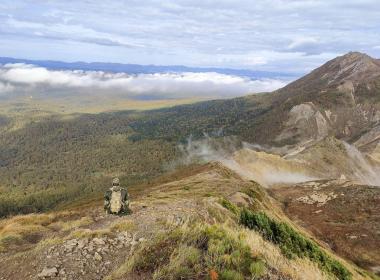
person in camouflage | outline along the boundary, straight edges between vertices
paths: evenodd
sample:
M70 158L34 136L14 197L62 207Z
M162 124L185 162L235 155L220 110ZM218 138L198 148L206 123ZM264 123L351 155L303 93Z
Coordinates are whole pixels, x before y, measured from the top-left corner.
M120 182L118 178L114 178L112 182L112 187L107 191L106 192L104 196L104 209L106 210L107 214L117 214L121 215L130 214L131 212L129 208L129 200L128 193L126 188L121 188L120 186Z

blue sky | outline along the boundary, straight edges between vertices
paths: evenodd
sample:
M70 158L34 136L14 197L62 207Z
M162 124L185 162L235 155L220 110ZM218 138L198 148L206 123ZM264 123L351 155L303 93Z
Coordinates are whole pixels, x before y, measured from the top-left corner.
M93 61L169 65L179 64L191 66L208 66L252 69L285 72L305 73L334 57L352 50L365 52L375 57L380 57L380 4L378 0L328 0L324 1L272 0L245 1L241 0L197 0L169 1L165 0L97 1L89 0L83 1L57 0L53 1L1 0L0 5L0 56L35 59L48 59L66 61Z

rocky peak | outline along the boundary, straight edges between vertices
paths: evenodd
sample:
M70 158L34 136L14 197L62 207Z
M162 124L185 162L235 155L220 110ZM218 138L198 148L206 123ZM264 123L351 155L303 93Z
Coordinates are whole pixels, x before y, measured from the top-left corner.
M355 81L371 78L371 77L380 75L380 65L379 61L363 53L357 52L350 52L342 56L336 58L327 63L327 71L325 75L329 78L329 83L335 82L348 81L346 80Z
M325 91L329 88L348 88L350 93L359 84L371 82L371 81L380 79L380 60L371 57L363 53L357 52L351 52L331 60L307 75L299 79L279 90L283 94L284 98L289 98L298 95L306 95L311 92L321 92Z

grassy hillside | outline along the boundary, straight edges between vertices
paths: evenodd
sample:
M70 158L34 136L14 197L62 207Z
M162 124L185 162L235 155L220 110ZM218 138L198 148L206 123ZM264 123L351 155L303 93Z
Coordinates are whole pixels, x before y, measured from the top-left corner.
M53 268L52 274L69 279L232 279L324 279L371 279L368 274L355 266L340 259L287 219L262 188L255 182L243 180L240 176L218 164L210 164L185 168L166 175L143 186L131 188L132 207L132 216L105 216L101 211L102 199L84 200L77 204L66 205L64 209L44 214L32 214L0 220L0 267L3 277L10 279L33 279L45 270ZM18 266L20 262L28 263L28 266Z

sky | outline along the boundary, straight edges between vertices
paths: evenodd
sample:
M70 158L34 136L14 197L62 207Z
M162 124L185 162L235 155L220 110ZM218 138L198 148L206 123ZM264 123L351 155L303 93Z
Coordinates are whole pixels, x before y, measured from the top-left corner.
M130 0L126 1L114 0L103 1L93 0L80 1L64 0L1 0L0 5L0 56L34 59L47 59L65 61L94 61L166 65L209 66L282 72L305 73L334 57L352 50L364 52L376 57L380 57L380 9L378 0L327 0L323 1L309 0L302 1L296 0L179 0L175 1L161 0Z
M323 1L309 0L189 0L130 0L126 1L116 0L100 1L96 0L0 0L0 56L30 59L63 61L108 62L165 65L182 65L200 67L217 67L289 73L294 77L304 75L332 58L350 51L360 51L380 59L380 0L327 0ZM86 92L117 92L127 97L184 98L192 97L223 98L275 90L290 82L289 78L275 79L270 77L257 79L212 73L167 73L145 74L131 76L124 73L104 73L100 71L62 71L24 64L0 65L0 97L39 92L66 92L71 95Z

